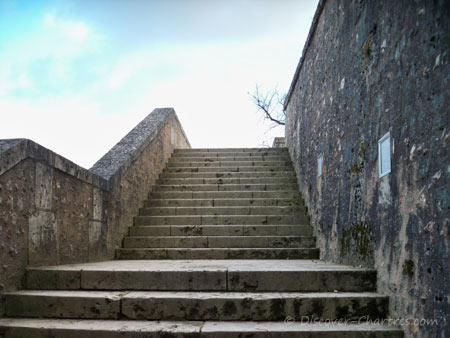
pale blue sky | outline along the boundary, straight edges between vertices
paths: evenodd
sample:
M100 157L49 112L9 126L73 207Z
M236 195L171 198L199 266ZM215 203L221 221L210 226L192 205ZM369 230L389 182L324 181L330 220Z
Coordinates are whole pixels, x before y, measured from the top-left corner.
M133 127L156 107L174 107L193 147L251 147L271 143L274 136L281 136L284 132L283 128L268 129L270 125L261 119L249 97L258 83L267 89L278 87L281 93L287 91L295 71L317 4L316 0L55 0L0 0L0 138L29 138L85 167L89 167L116 143Z

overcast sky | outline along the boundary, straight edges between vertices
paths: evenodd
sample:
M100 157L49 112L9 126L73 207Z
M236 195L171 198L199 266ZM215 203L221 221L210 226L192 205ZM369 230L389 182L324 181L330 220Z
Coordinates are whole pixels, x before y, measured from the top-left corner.
M131 129L156 107L174 107L193 147L253 147L271 143L274 136L283 136L284 128L270 129L270 124L262 120L249 96L257 83L267 90L277 87L281 93L287 92L301 54L317 4L316 0L37 0L0 0L0 138L29 138L84 167L88 168L113 146Z

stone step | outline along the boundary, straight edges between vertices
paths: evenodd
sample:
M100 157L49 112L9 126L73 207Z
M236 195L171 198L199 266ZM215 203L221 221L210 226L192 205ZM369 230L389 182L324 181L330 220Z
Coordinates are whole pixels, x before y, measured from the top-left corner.
M283 225L305 225L308 221L308 216L306 215L296 214L298 215L248 215L244 216L234 215L218 215L196 216L136 216L134 219L134 225L138 226L165 225L274 225L278 224Z
M251 152L233 152L235 153L227 152L223 153L219 152L200 152L178 153L174 153L171 158L173 159L186 158L207 158L230 157L250 157L254 158L265 157L282 157L289 158L289 154L286 152L271 152L267 151L265 152L257 152L259 153Z
M215 168L228 167L252 167L259 168L263 167L276 168L288 168L292 165L290 159L285 161L228 161L206 162L176 162L170 161L166 164L168 168L190 168L211 167Z
M188 225L174 226L164 225L162 226L133 226L129 228L129 235L132 236L267 236L271 235L276 236L287 236L291 235L304 236L311 236L313 232L311 225L224 225L204 225L196 226Z
M141 208L139 214L142 216L172 216L179 215L177 216L188 215L277 215L300 214L307 216L303 208L288 206L268 206L256 207L252 206L248 207L243 206L234 206L232 207L161 207Z
M274 177L251 178L165 178L159 180L158 184L165 185L196 185L200 184L217 185L221 184L225 185L230 184L266 184L297 185L297 181L295 177L291 176L292 177L280 177L272 178Z
M152 192L148 195L150 199L156 198L154 199L234 199L232 198L241 199L245 198L249 199L270 198L278 199L279 198L299 198L299 194L297 190L293 190L283 191L280 190L276 191L192 191L164 191Z
M161 191L275 191L279 190L286 191L288 190L295 191L297 187L296 184L230 184L194 184L190 185L187 184L183 185L157 185L153 186L152 190L156 192Z
M174 155L178 154L201 153L251 153L255 154L262 153L282 153L287 154L288 152L287 148L196 148L192 149L174 149Z
M136 320L191 320L200 321L211 320L234 321L283 321L288 317L294 318L309 317L320 318L324 320L357 320L369 312L372 320L384 319L388 311L388 297L372 293L306 293L284 292L167 292L123 291L119 292L109 291L65 291L53 290L47 291L34 290L13 292L5 294L5 312L7 317L98 319L116 319L120 318Z
M316 238L312 236L142 236L138 237L124 237L123 244L123 248L273 248L315 248Z
M360 292L364 291L369 292L376 291L376 270L360 268L308 260L116 260L103 262L28 268L27 273L26 284L28 289L65 290L128 290L169 291L252 291L256 292L260 291L327 292Z
M248 173L253 172L257 173L266 172L290 172L295 173L291 165L287 166L231 166L210 167L206 166L200 167L169 167L165 168L164 173L211 173L220 174L242 172Z
M277 162L281 161L286 162L291 160L287 154L282 156L277 155L255 156L257 155L251 156L230 156L226 155L214 156L203 156L193 157L195 156L183 157L180 156L176 157L172 157L169 161L169 163L174 163L197 162L229 162L240 161L251 162L256 161Z
M160 180L175 178L175 179L188 178L198 178L202 179L219 178L280 178L295 178L295 171L263 171L259 172L255 171L243 172L185 172L168 171L166 168L160 175Z
M255 198L257 199L246 198L213 199L151 199L144 202L144 208L157 207L219 207L252 206L265 206L269 207L276 206L293 206L298 207L302 212L306 210L299 197L295 198Z
M190 337L207 338L240 338L244 337L261 338L384 338L403 338L403 331L399 328L373 324L333 324L293 322L288 324L281 322L271 322L199 321L139 321L123 320L119 321L103 320L78 320L56 319L13 319L0 319L0 331L5 332L5 338L106 338L122 338L126 337L141 338L155 338L159 337L182 338Z
M116 250L116 259L128 260L169 259L173 260L200 259L208 260L215 259L278 259L318 259L320 255L319 249L315 248L165 248L126 248Z

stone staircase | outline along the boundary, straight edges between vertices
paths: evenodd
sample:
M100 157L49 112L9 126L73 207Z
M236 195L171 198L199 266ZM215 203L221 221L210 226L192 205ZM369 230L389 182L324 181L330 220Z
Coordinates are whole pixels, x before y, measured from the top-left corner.
M286 149L206 149L176 150L130 230L114 261L27 269L26 290L5 294L7 318L0 319L0 337L114 337L231 337L371 337L404 337L400 329L382 325L357 323L363 317L378 320L385 319L388 311L388 298L376 293L376 271L321 262L306 210L299 196L295 175Z

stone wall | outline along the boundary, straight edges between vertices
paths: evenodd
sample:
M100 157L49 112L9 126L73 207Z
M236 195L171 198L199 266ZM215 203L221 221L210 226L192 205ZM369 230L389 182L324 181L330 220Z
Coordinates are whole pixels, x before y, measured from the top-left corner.
M173 109L156 109L150 114L89 170L84 169L34 142L26 139L0 140L0 292L14 290L21 287L26 266L36 266L86 262L112 259L116 248L120 247L123 237L138 211L175 148L191 148ZM0 318L2 304L0 299Z
M320 1L313 24L285 104L286 117L286 140L298 176L300 188L311 215L323 258L329 261L374 267L378 270L378 291L390 295L391 318L424 318L438 321L430 325L404 325L406 337L449 337L450 251L449 246L450 196L450 69L449 65L450 43L450 3L446 1ZM391 173L380 179L378 171L378 140L388 132L391 137ZM318 178L318 157L323 154L323 168Z

